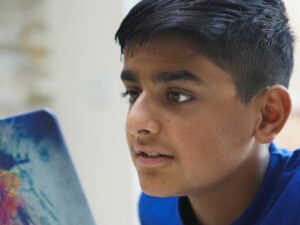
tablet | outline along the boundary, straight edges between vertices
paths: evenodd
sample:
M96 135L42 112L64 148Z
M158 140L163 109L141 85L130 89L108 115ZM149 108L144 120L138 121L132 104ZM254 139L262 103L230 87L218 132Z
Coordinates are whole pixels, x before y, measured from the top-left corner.
M35 111L14 116L0 120L0 225L94 225L95 223L87 201L64 140L55 116L48 108Z

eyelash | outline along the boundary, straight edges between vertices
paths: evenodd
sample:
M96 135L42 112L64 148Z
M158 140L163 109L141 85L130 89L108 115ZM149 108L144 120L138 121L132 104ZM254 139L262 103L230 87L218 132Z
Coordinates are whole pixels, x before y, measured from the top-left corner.
M167 101L169 101L173 104L178 105L186 103L194 99L194 97L190 94L186 93L186 91L178 88L172 88L167 91L166 96L165 96ZM140 93L140 91L136 90L127 90L121 94L123 98L128 98L129 103L132 104L135 102L138 97ZM181 101L172 100L172 97L176 97L176 98L184 96L186 99L186 100L179 102Z
M139 91L133 90L126 90L125 92L121 93L121 96L124 98L128 98L129 103L132 104L133 104L138 97L139 93L140 95ZM133 94L137 95L137 96L133 101L132 97Z

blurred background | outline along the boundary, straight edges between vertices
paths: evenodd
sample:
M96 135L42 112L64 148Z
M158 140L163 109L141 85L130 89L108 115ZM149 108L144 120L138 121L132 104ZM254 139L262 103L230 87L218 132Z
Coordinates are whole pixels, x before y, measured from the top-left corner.
M119 77L122 66L119 47L114 40L114 35L123 17L137 0L115 0L111 1L97 0L0 0L0 116L2 117L42 107L50 107L55 111L58 117L73 159L96 221L100 225L138 225L137 219L136 204L139 192L137 177L130 160L124 133L124 123L128 105L125 100L120 98L123 88ZM282 133L278 136L277 143L282 146L293 148L297 146L296 140L299 135L300 115L300 73L299 56L300 52L297 38L296 43L296 52L295 67L290 89L294 106L292 115ZM293 29L296 36L300 38L300 19L297 10L300 6L300 1L290 0L285 0Z

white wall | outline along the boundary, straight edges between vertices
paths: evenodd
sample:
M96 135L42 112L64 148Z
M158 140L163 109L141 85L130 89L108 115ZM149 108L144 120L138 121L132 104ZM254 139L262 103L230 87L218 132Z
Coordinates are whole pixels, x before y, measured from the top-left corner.
M122 18L122 0L105 1L93 0L49 0L46 7L50 24L49 29L49 37L50 53L49 68L55 83L54 95L55 99L54 109L57 113L71 153L98 225L132 225L137 224L136 213L136 194L133 187L134 174L128 152L124 134L124 124L127 108L124 100L119 97L123 88L119 79L121 67L119 47L114 43L114 34Z
M123 15L126 15L131 8L137 3L140 1L138 0L123 0L122 3L123 3L122 6Z

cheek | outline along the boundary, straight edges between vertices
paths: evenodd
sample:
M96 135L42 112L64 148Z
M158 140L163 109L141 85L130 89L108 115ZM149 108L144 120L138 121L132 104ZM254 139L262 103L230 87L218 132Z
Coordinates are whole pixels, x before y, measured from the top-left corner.
M210 166L216 163L216 159L218 155L223 153L219 151L220 147L224 141L222 136L219 132L218 129L214 129L214 125L209 122L205 121L201 122L195 121L191 124L184 123L179 130L178 128L175 135L174 133L174 148L175 148L183 167L189 167L204 171L210 170Z
M198 148L203 154L203 151L210 151L210 149L214 149L216 145L223 145L225 141L232 138L229 136L234 136L233 131L234 133L234 129L229 122L229 124L222 119L221 120L217 119L191 119L188 121L183 121L180 123L173 124L173 128L169 129L172 131L172 138L175 142L175 146L187 148L186 154L189 150L192 151Z
M220 117L220 118L208 120L194 120L190 122L185 121L183 124L177 124L173 131L174 148L175 148L183 167L190 168L186 170L193 170L202 176L212 176L225 172L236 166L241 162L247 153L244 151L251 138L251 133L250 131L240 118L234 117L230 118Z
M220 150L221 141L214 138L216 136L213 130L205 128L205 124L201 123L202 124L194 123L189 126L185 124L173 135L177 137L173 143L173 148L176 152L178 161L178 167L176 171L176 184L179 188L179 194L188 195L188 194L198 190L204 190L217 182L220 178L220 176L225 176L221 174L225 169L223 165L224 159Z

